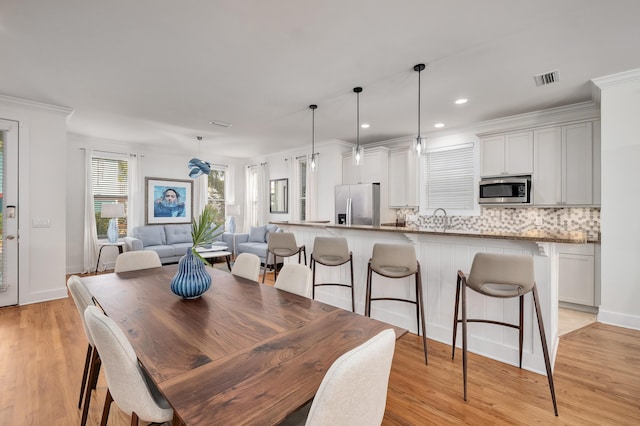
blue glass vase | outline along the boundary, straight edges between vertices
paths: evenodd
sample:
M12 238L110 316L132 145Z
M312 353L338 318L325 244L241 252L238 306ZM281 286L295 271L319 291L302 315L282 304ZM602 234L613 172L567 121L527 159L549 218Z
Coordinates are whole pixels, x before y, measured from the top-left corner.
M178 270L171 282L170 288L173 293L185 299L193 299L198 298L211 287L211 277L206 270L204 262L193 254L192 250L188 249L186 253L180 260L178 264Z

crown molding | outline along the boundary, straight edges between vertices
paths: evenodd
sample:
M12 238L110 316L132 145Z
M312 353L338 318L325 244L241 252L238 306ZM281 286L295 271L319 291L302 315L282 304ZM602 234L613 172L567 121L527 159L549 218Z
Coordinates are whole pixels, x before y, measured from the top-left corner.
M32 109L41 110L51 112L59 113L68 116L72 114L74 110L68 107L58 106L34 101L17 98L5 95L0 95L0 102L3 103L15 105Z
M601 89L617 86L632 84L636 84L640 83L640 68L611 75L593 79L591 80L595 85Z

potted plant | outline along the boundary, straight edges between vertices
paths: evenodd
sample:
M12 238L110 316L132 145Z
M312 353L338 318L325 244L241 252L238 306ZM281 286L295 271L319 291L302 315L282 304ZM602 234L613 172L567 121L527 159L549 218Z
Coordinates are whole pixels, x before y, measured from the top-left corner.
M195 217L192 224L192 234L193 245L191 249L192 253L202 261L208 265L211 264L204 258L203 258L197 250L197 248L205 248L210 247L216 237L217 237L223 233L224 229L221 229L224 224L217 224L214 222L215 212L211 205L206 205L204 209L197 219Z
M197 219L195 217L192 226L192 233L193 245L180 260L178 266L178 270L173 278L171 282L171 291L184 299L197 299L206 291L210 288L211 282L211 277L206 269L205 264L210 264L195 250L199 247L205 247L211 244L216 237L221 233L220 224L215 224L213 220L214 216L213 206L207 205Z

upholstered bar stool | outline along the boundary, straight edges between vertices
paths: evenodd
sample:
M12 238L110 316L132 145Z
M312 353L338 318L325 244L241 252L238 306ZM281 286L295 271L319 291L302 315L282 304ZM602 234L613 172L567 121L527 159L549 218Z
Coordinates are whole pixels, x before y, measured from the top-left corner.
M306 249L304 245L300 246L297 245L294 234L285 232L270 232L268 235L267 248L267 252L265 260L262 282L264 283L267 267L269 264L269 258L273 257L274 282L277 277L277 258L280 257L284 258L298 254L298 263L300 263L302 254L304 257L304 264L307 265L306 253Z
M462 271L458 271L453 327L452 359L454 359L457 324L462 323L463 376L464 388L464 400L467 401L467 322L482 322L515 328L519 330L519 366L522 367L523 325L524 295L532 291L536 313L550 391L554 408L555 415L558 415L552 372L537 289L535 282L533 256L495 254L491 253L477 253L474 257L468 279ZM481 294L492 297L507 298L519 297L519 325L484 319L467 319L466 291L467 287ZM461 298L462 308L462 318L458 319L458 310Z
M420 265L416 257L415 249L412 245L404 244L382 244L378 243L374 245L372 256L368 264L365 315L370 317L371 302L378 300L390 300L410 303L416 305L416 314L418 334L422 331L422 335L425 359L425 364L428 364L427 351L426 331ZM381 276L389 278L402 278L415 275L415 286L416 300L406 299L391 297L380 297L372 298L372 281L374 272Z
M314 241L314 245L310 260L312 271L312 298L315 298L315 286L337 286L350 288L351 292L352 312L355 312L354 293L354 289L353 285L354 279L352 254L349 250L346 238L336 237L316 237ZM332 267L336 267L346 264L348 261L350 264L350 284L338 283L316 283L316 264Z

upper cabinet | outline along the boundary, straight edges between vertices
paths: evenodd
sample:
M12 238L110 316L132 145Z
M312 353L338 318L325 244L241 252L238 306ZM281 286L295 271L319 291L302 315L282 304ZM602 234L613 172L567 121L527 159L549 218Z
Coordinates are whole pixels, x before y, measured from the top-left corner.
M532 180L533 196L533 204L541 206L574 205L592 205L599 202L599 143L595 144L598 149L594 149L593 125L592 121L534 130L534 171Z
M523 131L489 136L480 138L480 173L481 177L493 177L507 175L528 175L533 173L533 131Z
M419 176L418 159L409 148L391 151L389 155L389 207L394 208L419 207Z

